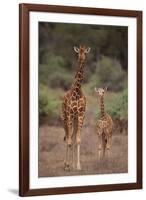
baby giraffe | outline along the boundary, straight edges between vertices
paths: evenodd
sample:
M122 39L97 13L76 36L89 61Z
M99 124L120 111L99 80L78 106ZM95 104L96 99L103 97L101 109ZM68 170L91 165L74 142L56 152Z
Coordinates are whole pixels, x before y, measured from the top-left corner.
M109 159L111 147L112 134L113 126L113 122L111 116L105 112L104 105L104 97L106 90L107 92L107 87L103 88L95 88L95 91L97 95L100 108L100 118L98 119L96 127L97 131L98 139L98 152L99 158L100 160L104 158L106 153L107 153L107 156Z

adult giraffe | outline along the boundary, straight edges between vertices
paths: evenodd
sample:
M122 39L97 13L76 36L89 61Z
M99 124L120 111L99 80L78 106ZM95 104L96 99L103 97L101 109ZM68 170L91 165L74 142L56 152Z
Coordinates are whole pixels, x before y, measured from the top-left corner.
M72 150L72 167L74 170L75 166L75 149L77 152L76 151L77 159L77 164L76 166L78 170L81 170L80 159L80 149L81 135L81 131L85 114L86 103L86 99L81 89L81 84L83 79L83 75L86 57L87 53L91 52L89 47L82 46L78 47L80 48L74 47L74 51L77 53L78 57L78 68L75 76L74 81L71 87L67 92L64 97L62 105L62 111L61 116L63 123L65 134L64 140L65 140L67 145L66 149L65 164L65 170L69 170L71 168L70 161L70 154Z

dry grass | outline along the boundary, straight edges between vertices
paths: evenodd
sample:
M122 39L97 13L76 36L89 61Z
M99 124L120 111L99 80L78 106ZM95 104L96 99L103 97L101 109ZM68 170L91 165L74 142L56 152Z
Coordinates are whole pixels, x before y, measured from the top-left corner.
M66 144L63 140L64 136L64 131L62 127L50 126L44 125L39 128L39 171L38 173L39 177L63 176L72 175L78 175L99 174L120 173L124 173L128 172L128 147L127 126L128 125L124 126L124 131L120 131L120 130L115 122L116 127L114 127L112 146L110 161L106 159L102 162L98 160L97 137L95 130L96 119L95 115L97 107L97 99L92 97L88 96L87 102L86 115L82 131L81 138L81 163L82 171L73 170L75 171L64 171L64 160L65 156ZM112 94L109 94L106 99L111 98Z
M62 127L54 127L44 126L40 127L39 132L39 173L38 171L39 177L61 176L72 175L77 175L98 174L121 173L126 173L128 170L128 146L127 142L128 138L125 134L113 134L113 140L111 156L110 160L106 159L102 162L98 160L97 143L97 137L93 128L91 128L95 126L91 126L94 122L86 120L82 131L81 150L81 162L82 170L78 171L76 170L68 172L64 171L64 163L65 149L66 145L63 139L64 135L64 131ZM88 117L88 120L93 118ZM88 116L91 114L88 112Z

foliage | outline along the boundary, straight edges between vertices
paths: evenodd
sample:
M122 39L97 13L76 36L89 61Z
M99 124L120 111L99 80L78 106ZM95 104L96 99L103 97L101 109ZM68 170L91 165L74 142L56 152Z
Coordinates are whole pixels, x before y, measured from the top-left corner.
M127 79L125 70L127 70L127 27L109 26L86 25L76 24L56 23L52 23L40 22L39 25L39 79L40 83L48 86L52 88L61 88L67 90L70 86L72 82L72 76L75 71L77 63L76 55L73 50L73 46L78 46L81 44L91 47L91 51L88 57L84 72L84 79L83 83L91 84L90 87L91 88L98 84L104 85L108 85L112 91L120 91L124 88L124 84L123 79Z
M71 75L68 71L64 69L64 61L62 57L61 56L57 56L51 55L53 56L48 56L48 59L47 64L40 64L39 69L39 80L41 84L47 85L52 88L59 88L59 87L65 90L67 90L71 84L72 83L72 79Z
M126 88L127 88L127 76L126 72L122 69L120 64L118 61L108 57L104 56L102 56L100 60L97 62L95 71L89 78L85 84L85 86L83 86L88 93L91 94L94 90L95 87L102 87L106 86L108 87L109 91L119 92Z
M107 102L106 108L106 112L110 114L114 119L121 119L119 120L126 119L127 121L128 117L128 93L127 89L122 92L118 94L114 95L114 96L110 102Z
M120 91L124 88L127 77L125 72L122 68L120 63L115 59L112 59L108 57L104 56L102 56L102 57L98 63L97 62L96 74L94 75L94 79L95 77L96 76L99 81L102 87L103 86L107 86L111 89L110 90L116 91Z
M127 89L123 90L122 92L118 93L112 93L108 94L108 92L106 97L105 95L105 112L109 114L112 118L112 119L116 119L123 120L123 119L127 121L128 119L128 93ZM99 116L100 114L100 109L101 108L97 107L97 112L95 109L95 115Z
M48 79L53 75L51 74L57 71L61 71L61 69L63 73L64 71L63 67L64 65L64 61L62 57L61 56L49 55L48 54L47 61L45 64L40 64L39 69L39 80L41 84L45 84L46 86L48 83Z
M47 90L47 88L41 85L39 91L39 114L40 120L44 117L48 119L48 124L49 122L49 120L53 119L58 118L59 114L60 102L59 98L54 94L55 95L51 95L51 91Z
M95 110L94 105L95 107L94 90L94 86L99 87L108 86L111 95L109 94L111 99L105 103L107 111L114 118L127 119L127 72L128 66L127 51L128 31L127 27L118 26L88 25L57 23L39 22L39 115L40 119L46 117L49 124L52 120L56 121L59 117L59 111L62 100L59 96L63 97L64 91L69 89L73 81L73 78L77 68L77 63L76 54L73 49L73 46L85 45L91 47L91 51L88 56L85 67L84 74L84 78L82 86L84 93L88 99L89 105L91 102L91 112Z
M65 61L64 67L66 67L70 70L74 69L73 59L74 57L73 46L77 46L83 44L91 47L91 53L88 58L89 63L90 67L94 63L98 61L100 55L105 55L112 58L116 58L121 64L126 71L127 67L127 51L128 31L127 27L114 26L94 25L87 25L60 23L53 23L39 22L39 60L40 64L47 63L48 53L53 54L57 56L61 56Z
M72 76L68 73L69 74L65 73L61 73L56 71L56 73L55 71L49 79L49 84L51 88L59 88L59 87L65 90L68 90L70 88L72 81Z

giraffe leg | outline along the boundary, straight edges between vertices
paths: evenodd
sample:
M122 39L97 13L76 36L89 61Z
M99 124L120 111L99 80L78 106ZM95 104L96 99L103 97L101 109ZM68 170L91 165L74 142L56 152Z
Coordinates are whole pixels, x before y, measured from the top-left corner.
M64 169L65 171L69 171L70 169L70 156L71 150L71 146L67 144L66 147L66 156L65 160Z
M73 141L72 148L72 169L75 169L75 143Z
M110 156L111 150L111 145L112 137L110 135L107 139L106 149L107 151L107 157L109 160Z
M74 125L72 139L72 168L75 169L75 144L76 140L75 142L77 130L77 121L75 118L74 123Z
M60 116L62 120L65 133L64 140L66 142L67 142L68 134L67 117L66 119L65 105L66 104L62 103L62 110L60 114ZM69 161L68 163L69 155L69 147L67 143L66 148L66 150L64 164L64 169L67 170L69 169Z
M72 140L72 169L75 169L75 135L73 133Z
M102 148L103 150L102 145L102 134L103 133L99 132L99 129L97 135L98 133L98 157L100 161L102 157Z
M102 142L103 150L102 159L106 158L105 157L106 147L106 140L103 136L102 138Z
M68 118L67 125L67 134L68 132L66 140L67 144L66 153L65 166L65 170L69 170L70 168L70 154L72 142L72 137L71 139L72 133L72 119L70 118Z
M65 142L68 134L67 129L67 125L66 121L63 121L63 125L65 133L64 140Z
M65 154L64 167L66 171L69 167L68 159L69 155L68 156L69 152L69 148L67 143L66 148L66 153ZM67 141L68 133L67 128L67 124L65 120L63 120L63 125L65 132L64 141L66 142Z
M77 131L76 136L77 150L77 169L80 170L81 170L80 157L80 149L81 135L81 131L83 124L84 116L79 116L78 119Z
M67 170L65 171L69 170L69 161L68 163L69 157L69 147L67 143L66 148L66 153L64 165L64 170Z
M65 131L64 142L66 140L67 134L67 128L66 115L65 106L63 101L62 105L62 109L60 113L60 117L62 121L64 130Z
M80 157L80 144L77 144L77 170L81 170Z

